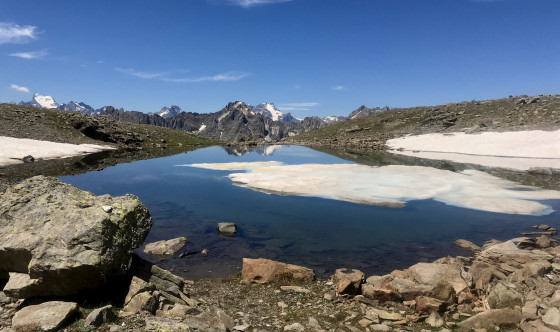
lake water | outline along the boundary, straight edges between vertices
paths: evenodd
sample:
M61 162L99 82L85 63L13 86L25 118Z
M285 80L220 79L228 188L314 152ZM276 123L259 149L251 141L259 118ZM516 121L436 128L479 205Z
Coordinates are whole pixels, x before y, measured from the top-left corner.
M160 262L151 256L140 254L147 259L186 278L213 278L241 271L242 257L265 258L311 267L319 276L325 277L342 267L357 268L369 275L387 273L395 269L401 269L421 261L432 261L443 256L466 254L451 243L458 238L464 238L480 245L491 238L505 240L531 230L532 225L544 223L559 228L558 211L539 216L488 212L446 204L440 199L410 199L403 208L367 205L318 197L289 196L273 194L233 185L227 175L244 172L179 166L203 163L262 162L278 161L288 165L315 164L354 164L349 161L304 147L293 146L261 147L248 151L244 151L216 146L168 157L134 162L76 176L63 176L61 180L99 195L108 193L115 196L131 193L137 195L148 208L153 218L153 226L146 241L150 242L184 236L188 239L187 246L181 251L189 254L182 258L176 257ZM239 228L235 238L219 237L215 227L218 222L235 222ZM541 202L554 210L560 210L560 200L549 200ZM207 256L199 253L204 249L208 250Z

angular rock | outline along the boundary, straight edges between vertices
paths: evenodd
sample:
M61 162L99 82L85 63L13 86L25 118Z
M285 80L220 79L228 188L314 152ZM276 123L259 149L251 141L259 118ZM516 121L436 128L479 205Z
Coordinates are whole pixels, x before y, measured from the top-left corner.
M144 311L148 312L153 315L155 313L158 306L158 300L156 296L149 292L143 292L134 296L130 301L123 309L119 314L120 317L124 317L132 315L141 312L139 311Z
M217 319L205 313L202 313L194 317L190 315L180 320L170 318L149 316L149 315L144 318L147 331L194 331L217 332L224 332L228 331L224 325Z
M451 264L425 263L418 263L407 269L413 279L419 283L426 285L436 285L440 280L444 280L450 284L454 289L457 294L466 288L467 288L467 283L461 278L461 270L459 265Z
M440 280L434 285L428 294L428 296L445 302L452 302L456 295L455 290L451 284L444 280Z
M524 318L529 320L533 320L538 318L538 314L537 301L527 301L523 307L522 310L522 314Z
M421 296L416 299L416 313L421 314L428 314L432 312L444 312L447 304L443 301L433 298Z
M358 292L365 276L363 272L353 269L349 269L337 269L333 277L334 282L336 283L337 293L341 295L345 294L352 295L356 295Z
M298 323L292 323L294 324L289 324L291 325L284 326L283 331L287 331L286 332L290 331L297 332L301 332L305 331L305 327L302 324Z
M255 259L243 258L242 279L247 282L264 283L275 281L275 282L300 283L308 283L314 280L315 275L311 269L295 265L274 261L267 259Z
M488 297L488 303L490 308L493 309L514 308L517 306L523 306L523 297L520 293L516 291L514 285L499 281L496 285L492 290Z
M150 291L155 289L156 288L152 285L151 285L145 281L135 276L133 276L129 289L124 302L124 305L127 305L134 296L138 294L146 291Z
M185 237L173 238L175 239L165 240L159 241L147 244L146 245L143 251L148 254L164 259L172 256L178 251L185 246L187 240Z
M504 274L498 271L494 266L481 261L476 260L472 265L470 269L470 273L473 279L475 289L481 290L485 291L488 285L495 279L502 280L506 278Z
M557 307L552 307L548 309L546 313L542 318L543 323L549 327L553 328L558 329L560 330L560 311Z
M116 317L112 309L114 308L110 305L108 305L94 310L86 317L85 324L96 327L97 327L105 323L113 321Z
M219 235L227 237L234 237L237 232L237 227L235 223L229 222L221 222L223 223L218 223L217 228Z
M461 239L457 239L452 243L459 247L468 251L475 253L479 252L481 249L482 248L473 243L467 240Z
M520 311L513 309L494 309L483 312L471 317L464 321L458 323L458 326L461 331L469 331L473 329L480 328L492 328L501 324L512 324L519 325L522 319L522 315Z
M378 331L387 332L392 330L393 329L389 326L382 324L374 324L369 326L369 328L373 331Z
M130 268L132 250L142 244L151 226L151 218L148 211L136 196L130 195L112 197L108 195L96 196L50 177L35 176L7 189L0 197L0 271L29 274L30 280L22 291L22 297L58 295L58 296L74 294L85 289L94 289L104 284L109 276L122 275ZM107 215L102 208L103 204L115 207L113 213ZM32 282L38 286L32 291L28 288Z
M36 305L31 305L23 308L16 313L12 320L12 328L17 331L56 331L71 317L78 312L78 307L77 303L57 301L52 301Z

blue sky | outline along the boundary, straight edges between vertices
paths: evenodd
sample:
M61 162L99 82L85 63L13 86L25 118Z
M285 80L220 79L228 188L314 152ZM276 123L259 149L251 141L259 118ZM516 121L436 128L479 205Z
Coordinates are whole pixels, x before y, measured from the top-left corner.
M4 0L0 12L0 102L29 100L34 92L53 96L59 102L82 101L96 108L107 105L146 112L158 111L164 105L177 104L187 111L202 112L217 112L229 101L241 100L251 104L269 101L299 117L314 115L346 115L361 105L401 107L506 97L510 95L560 93L560 0L226 0L150 1L139 0L51 1Z

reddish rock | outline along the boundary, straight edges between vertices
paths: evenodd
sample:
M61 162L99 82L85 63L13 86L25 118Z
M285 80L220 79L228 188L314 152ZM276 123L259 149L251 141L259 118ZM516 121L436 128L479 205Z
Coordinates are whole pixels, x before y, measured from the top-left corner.
M337 293L341 295L346 294L352 295L356 295L360 289L362 283L364 278L364 273L358 270L344 268L346 269L337 269L333 277L333 279L337 286Z
M273 281L292 283L308 283L314 280L315 275L311 269L295 265L274 261L267 259L255 259L243 258L242 280L248 282L261 283L265 283Z

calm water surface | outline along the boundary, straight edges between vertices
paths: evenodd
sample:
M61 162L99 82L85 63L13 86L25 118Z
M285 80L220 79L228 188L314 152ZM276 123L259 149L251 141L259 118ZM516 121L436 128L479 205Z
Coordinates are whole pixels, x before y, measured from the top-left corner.
M518 236L520 232L531 231L530 226L542 223L560 227L558 212L544 216L525 216L483 212L451 206L432 200L409 201L404 209L363 205L319 198L273 195L234 186L227 177L233 171L220 171L178 166L183 164L267 161L281 161L287 164L321 163L326 164L351 162L309 148L293 146L283 146L273 151L260 148L239 156L221 147L212 147L173 156L118 165L103 170L75 176L64 176L61 180L99 195L108 193L115 196L130 193L137 195L148 208L153 218L153 225L146 242L185 236L189 241L182 251L190 254L183 258L172 258L162 262L143 254L145 258L186 278L220 277L240 271L243 257L272 259L309 267L323 277L342 267L357 268L369 275L387 273L395 269L401 269L420 261L432 261L442 256L466 254L451 244L455 239L462 238L481 244L492 238L503 240ZM236 222L239 231L235 238L218 237L215 226L219 222ZM555 210L560 210L560 201L545 201ZM199 254L202 249L209 249L208 255Z

